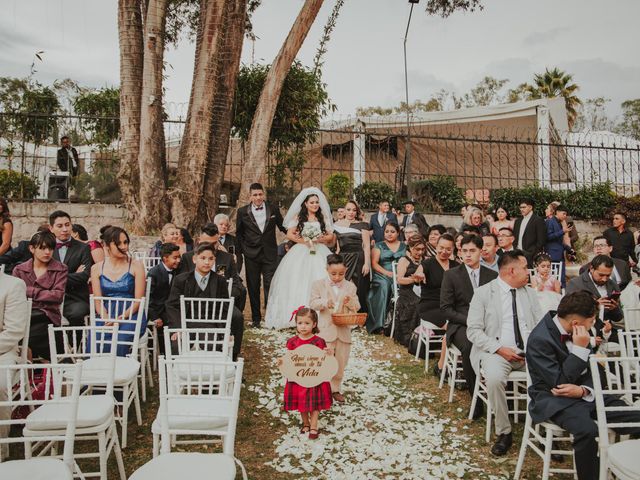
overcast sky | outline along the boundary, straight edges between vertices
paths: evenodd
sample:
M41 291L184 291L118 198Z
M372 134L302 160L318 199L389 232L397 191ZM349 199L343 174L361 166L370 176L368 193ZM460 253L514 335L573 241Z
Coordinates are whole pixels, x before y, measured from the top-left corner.
M640 57L638 53L640 2L636 0L601 1L589 0L486 0L484 12L458 13L447 19L428 17L420 4L414 10L408 44L409 86L410 101L425 99L440 88L464 93L486 75L509 79L512 86L531 80L533 73L556 66L572 74L579 85L581 98L604 96L611 99L610 114L617 115L621 101L640 97ZM1 0L0 31L0 76L26 76L35 51L44 50L44 62L38 65L36 78L45 84L68 76L90 86L118 85L117 0ZM392 106L404 100L403 39L409 11L407 0L346 0L330 43L323 71L323 78L340 115L352 115L356 107L373 105ZM254 17L255 32L259 38L255 43L245 41L242 62L272 62L303 0L264 0ZM185 41L176 49L169 49L165 58L171 66L166 83L169 112L185 112L191 85L194 47ZM325 21L335 2L327 0L299 55L304 64L311 64Z

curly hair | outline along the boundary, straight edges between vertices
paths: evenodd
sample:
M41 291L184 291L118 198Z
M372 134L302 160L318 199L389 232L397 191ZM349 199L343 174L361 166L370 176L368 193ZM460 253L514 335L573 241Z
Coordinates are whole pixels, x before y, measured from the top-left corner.
M304 227L304 223L308 221L309 214L308 210L306 206L307 201L312 197L319 198L317 194L314 193L307 195L302 204L298 217L298 223L297 228L298 232L302 232ZM323 214L320 205L315 215L320 224L321 232L326 234L326 227Z

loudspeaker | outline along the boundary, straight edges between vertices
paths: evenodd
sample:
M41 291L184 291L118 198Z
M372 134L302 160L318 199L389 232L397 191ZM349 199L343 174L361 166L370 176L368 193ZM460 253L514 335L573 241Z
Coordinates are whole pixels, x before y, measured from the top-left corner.
M48 192L47 198L50 200L59 200L68 198L68 190L67 188L68 176L64 176L50 175L48 178Z

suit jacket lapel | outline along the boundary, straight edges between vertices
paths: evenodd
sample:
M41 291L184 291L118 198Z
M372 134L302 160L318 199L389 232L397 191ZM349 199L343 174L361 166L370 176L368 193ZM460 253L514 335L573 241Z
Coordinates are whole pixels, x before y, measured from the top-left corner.
M553 316L549 313L544 318L544 322L545 320L548 330L549 328L549 333L553 340L559 347L563 351L568 354L569 352L567 347L565 343L560 340L560 332L555 324L553 320Z
M471 295L473 295L474 289L473 285L470 278L469 274L465 265L461 264L458 268L459 268L459 274L461 278L461 280L464 284L467 291L467 292L471 292Z
M252 210L252 204L248 204L250 205L247 205L247 214L250 220L256 227L259 231L259 227L256 220Z

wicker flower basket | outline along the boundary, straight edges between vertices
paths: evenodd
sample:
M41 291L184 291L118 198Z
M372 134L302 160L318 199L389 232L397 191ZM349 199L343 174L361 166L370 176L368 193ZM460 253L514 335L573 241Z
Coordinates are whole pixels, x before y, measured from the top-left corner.
M367 313L350 313L344 314L332 313L332 319L333 323L337 326L350 326L355 325L362 326L366 323Z

